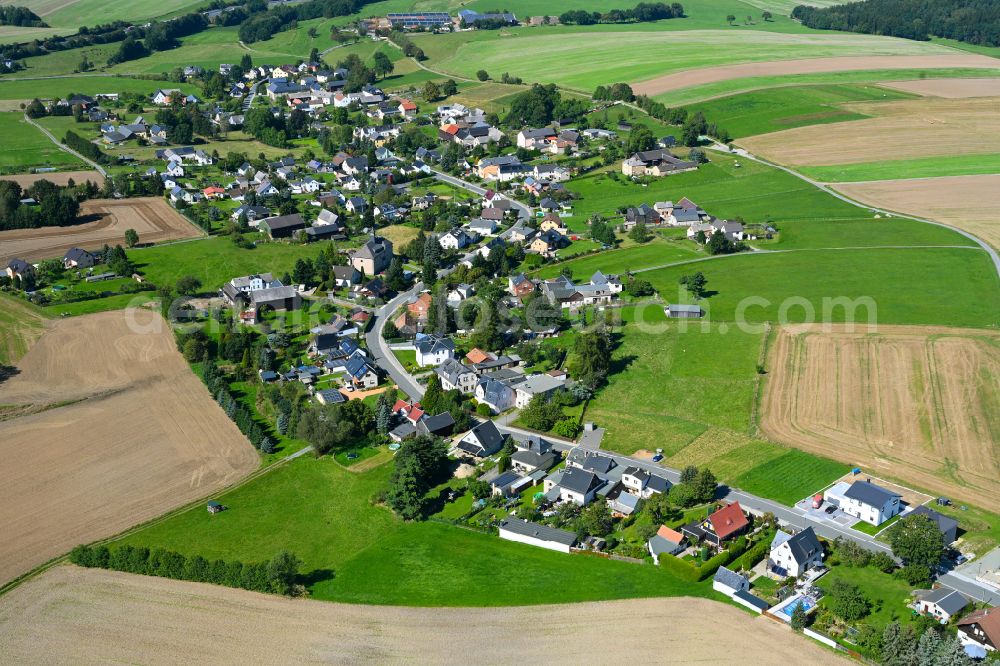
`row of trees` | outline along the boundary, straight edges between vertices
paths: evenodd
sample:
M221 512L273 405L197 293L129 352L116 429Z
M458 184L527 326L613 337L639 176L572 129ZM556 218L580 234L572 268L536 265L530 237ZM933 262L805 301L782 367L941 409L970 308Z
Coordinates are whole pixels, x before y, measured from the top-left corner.
M1000 4L993 0L863 0L865 1L820 8L804 5L796 6L791 16L809 27L817 29L839 30L923 40L928 40L931 36L954 39L978 45L1000 46Z
M249 440L254 447L264 453L272 453L275 449L274 441L255 420L253 412L245 405L234 398L230 392L228 382L225 376L214 361L210 359L204 362L203 367L202 378L210 392L229 417ZM190 340L185 342L185 346L190 344ZM249 356L249 350L243 352Z
M283 4L267 10L267 5L261 0L253 0L246 5L252 14L240 24L238 34L241 41L248 43L269 39L276 33L296 27L299 21L321 18L330 18L349 15L359 11L369 0L312 0L299 4ZM267 11L255 11L261 6Z
M108 66L145 57L156 52L172 49L179 45L181 38L200 32L209 26L207 19L200 12L192 12L168 21L154 22L143 30L133 31L123 40L119 47L108 59Z
M586 101L576 98L563 98L555 84L542 85L534 83L531 88L517 95L512 101L504 123L511 127L521 127L526 126L539 127L555 121L574 121L585 115L589 110L589 105Z
M559 15L559 21L563 24L591 25L601 23L626 23L654 21L663 19L680 18L685 16L683 6L679 3L668 4L661 2L647 3L643 2L630 9L612 9L606 12L589 12L582 10L570 10Z
M79 545L70 552L69 558L72 563L84 567L108 569L130 573L221 585L266 593L301 596L305 589L297 582L302 561L289 551L282 551L268 561L256 563L244 563L239 561L209 560L201 556L188 557L181 553L159 548L155 549L126 545L111 549L106 545L93 546Z

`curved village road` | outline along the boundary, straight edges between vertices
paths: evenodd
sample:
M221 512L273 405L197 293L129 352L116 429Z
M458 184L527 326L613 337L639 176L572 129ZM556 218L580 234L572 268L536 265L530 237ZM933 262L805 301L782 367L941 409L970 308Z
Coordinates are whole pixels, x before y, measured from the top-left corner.
M64 144L58 141L54 135L46 128L38 124L25 113L24 120L40 131L53 143L61 150L70 154L89 165L104 177L107 178L107 172L103 167Z

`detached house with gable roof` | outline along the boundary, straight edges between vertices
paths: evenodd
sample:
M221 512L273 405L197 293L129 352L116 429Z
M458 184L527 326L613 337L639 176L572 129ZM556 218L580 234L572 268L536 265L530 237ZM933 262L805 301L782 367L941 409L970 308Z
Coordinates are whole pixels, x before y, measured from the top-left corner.
M770 546L770 552L768 566L769 570L782 577L798 577L810 569L822 565L824 555L823 548L811 527L792 535L779 529Z
M845 513L873 525L877 526L890 519L901 512L901 495L894 493L868 481L857 481L851 484L844 482L838 483L824 492L824 500L836 505Z

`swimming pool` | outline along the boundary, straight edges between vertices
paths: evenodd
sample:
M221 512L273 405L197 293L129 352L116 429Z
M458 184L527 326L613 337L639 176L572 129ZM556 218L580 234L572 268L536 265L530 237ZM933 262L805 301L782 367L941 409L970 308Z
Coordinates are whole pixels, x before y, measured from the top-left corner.
M796 606L801 605L804 611L808 612L814 607L815 603L810 597L800 596L781 608L779 612L783 614L790 619L791 618Z

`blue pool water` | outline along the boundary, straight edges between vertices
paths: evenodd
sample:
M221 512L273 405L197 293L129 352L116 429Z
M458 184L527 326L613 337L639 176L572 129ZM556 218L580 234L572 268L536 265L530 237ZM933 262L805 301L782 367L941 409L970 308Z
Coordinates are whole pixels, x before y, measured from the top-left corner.
M802 605L804 611L809 611L814 605L813 601L809 598L800 596L794 601L782 608L780 612L790 618L791 618L796 606Z

